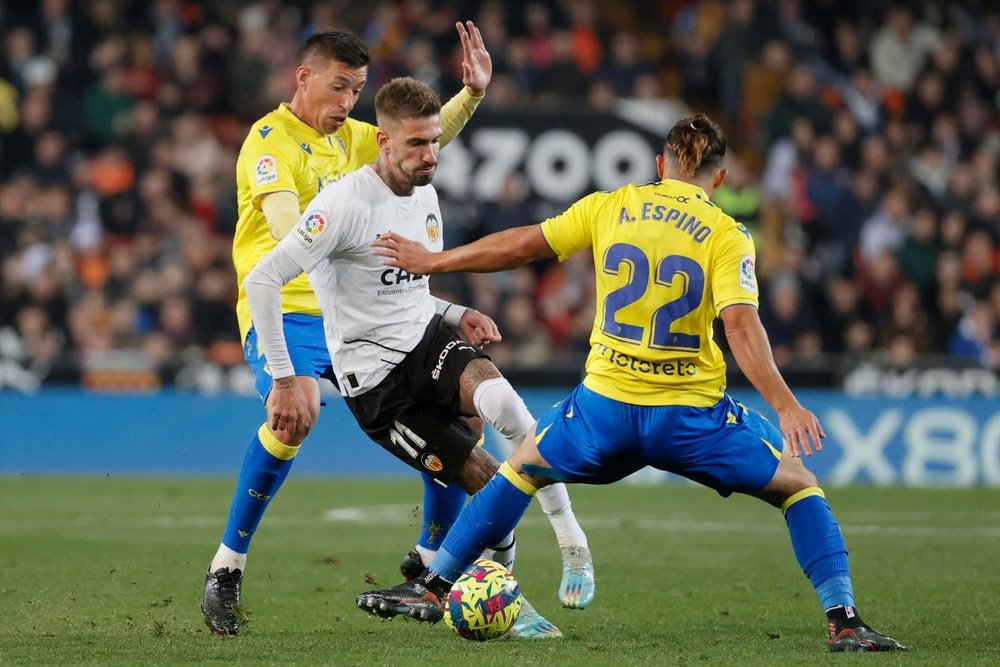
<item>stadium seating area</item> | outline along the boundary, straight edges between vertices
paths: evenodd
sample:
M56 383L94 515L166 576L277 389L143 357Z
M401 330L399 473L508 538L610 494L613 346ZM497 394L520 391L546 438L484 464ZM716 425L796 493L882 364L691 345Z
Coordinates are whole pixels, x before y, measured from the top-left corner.
M681 0L602 3L594 0L435 2L431 0L299 2L45 0L3 5L0 101L0 362L49 382L122 383L142 388L171 382L184 366L207 361L226 367L243 363L233 307L237 288L228 250L236 218L234 161L249 124L290 95L299 46L312 31L332 27L351 28L370 45L373 57L365 99L390 77L408 73L432 84L446 97L461 86L455 19L472 18L480 26L497 70L485 104L494 110L588 105L608 111L622 99L673 99L718 118L730 136L730 179L713 199L750 227L757 238L764 319L780 366L791 367L870 359L900 369L932 359L1000 369L1000 7L973 0L944 3L840 3L833 0ZM541 366L556 358L580 363L593 317L589 257L504 274L441 280L442 289L496 317L506 340L492 353L500 365ZM452 242L506 226L537 222L536 212L569 202L537 202L513 178L501 202L444 202L474 223Z

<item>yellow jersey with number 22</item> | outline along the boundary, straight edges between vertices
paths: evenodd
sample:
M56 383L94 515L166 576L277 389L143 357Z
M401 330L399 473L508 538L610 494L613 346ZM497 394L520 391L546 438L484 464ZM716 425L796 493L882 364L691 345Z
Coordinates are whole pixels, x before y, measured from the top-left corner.
M625 186L616 191L594 193L576 202L565 212L541 223L542 234L560 260L591 246L596 273L596 311L583 385L609 398L637 405L680 405L706 408L721 400L727 383L724 357L713 339L713 322L725 307L736 304L758 305L754 244L747 229L711 203L703 188L680 180L666 179L657 183Z

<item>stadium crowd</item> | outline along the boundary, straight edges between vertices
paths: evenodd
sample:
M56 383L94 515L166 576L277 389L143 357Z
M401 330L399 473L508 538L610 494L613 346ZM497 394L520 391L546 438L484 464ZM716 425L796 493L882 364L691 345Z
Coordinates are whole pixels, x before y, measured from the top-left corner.
M719 118L730 137L730 176L713 199L751 229L757 240L762 316L780 365L806 364L840 354L906 368L923 355L944 355L970 364L1000 369L1000 7L985 2L843 3L832 0L684 0L601 3L594 0L435 2L431 0L280 2L94 0L4 4L0 91L0 357L51 381L96 381L95 369L138 370L137 385L157 385L170 369L204 359L226 367L243 363L233 307L237 293L229 248L235 221L235 158L250 123L291 96L299 48L309 33L331 27L352 29L368 43L373 57L365 99L393 75L412 74L449 96L460 87L460 49L452 26L459 17L476 20L494 59L495 75L483 106L493 109L587 104L606 111L625 99L674 99ZM490 352L500 365L537 366L585 354L592 319L591 262L586 258L493 276L453 276L435 280L446 293L495 317L506 340ZM496 202L443 201L444 213L464 220L448 240L453 244L511 225L537 223L542 204L513 176Z

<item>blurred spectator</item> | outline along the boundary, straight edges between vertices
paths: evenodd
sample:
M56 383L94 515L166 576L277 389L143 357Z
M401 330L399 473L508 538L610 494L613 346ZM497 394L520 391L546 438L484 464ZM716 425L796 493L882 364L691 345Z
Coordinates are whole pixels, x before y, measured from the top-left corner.
M775 360L779 367L787 366L797 351L814 348L812 339L819 339L820 335L810 301L803 298L801 285L798 278L790 272L780 272L771 277L767 283L766 297L761 306L761 318L775 355Z
M591 0L579 0L570 4L569 8L570 18L570 39L574 65L578 71L584 74L590 74L596 71L602 62L604 57L602 41L599 31L595 3Z
M849 174L841 158L841 150L835 139L830 136L819 137L813 149L810 162L802 172L804 202L800 220L810 226L806 229L814 239L825 239L837 236L837 227L844 224L838 212L848 194L850 179Z
M589 86L589 76L577 67L571 32L556 29L551 36L551 62L546 67L541 68L533 82L531 92L538 97L577 98L585 97Z
M539 222L535 217L534 211L528 196L528 188L522 176L516 173L511 173L503 179L500 191L496 202L484 210L479 219L479 236L501 231L508 228L529 225Z
M825 134L831 131L832 119L829 109L818 99L820 92L819 86L812 71L804 65L795 65L790 73L785 93L779 97L767 120L767 134L769 145L789 134L793 122L797 117L809 120L814 130L819 134Z
M635 88L636 81L642 76L652 73L650 67L640 56L638 39L634 33L621 31L613 34L609 57L601 71L601 77L610 82L619 96L628 97L632 95Z
M862 262L873 265L884 252L894 252L902 246L911 225L909 201L902 187L896 186L883 196L879 209L862 224L860 236L860 250Z
M850 339L850 329L853 323L867 320L867 314L862 311L858 290L854 281L846 277L834 275L825 285L823 316L824 325L821 329L823 349L829 352L837 354L846 352L850 350L859 351L857 345L852 347Z
M849 83L844 84L840 89L846 108L853 114L859 125L867 131L872 131L876 129L883 114L883 95L879 84L865 67L853 70Z
M756 232L759 223L761 200L761 195L758 185L751 177L743 163L737 157L727 156L726 166L729 172L725 181L713 194L713 201L727 214L748 227L752 233Z
M909 6L900 4L890 8L884 24L872 39L870 55L875 76L882 83L905 92L910 90L928 55L939 47L941 40L939 31L927 24L916 20Z
M939 250L937 242L937 222L935 214L931 209L923 208L916 212L913 218L912 228L901 246L896 253L897 263L903 276L920 290L926 289L931 283L934 277L936 261Z
M765 116L774 106L776 101L785 89L791 67L791 54L786 44L779 40L770 40L763 45L759 61L746 65L743 74L744 87L740 111L741 117L741 128L748 133L756 132L758 124L765 120Z
M717 64L717 82L720 106L730 124L736 124L743 93L743 75L745 64L754 61L762 44L772 37L778 37L773 17L766 15L764 5L754 0L735 0L726 7L723 25L714 49L714 57Z
M975 302L966 312L959 322L958 326L949 341L949 352L959 357L964 357L985 365L989 365L991 361L990 356L993 349L993 340L995 333L995 322L988 305L981 302Z

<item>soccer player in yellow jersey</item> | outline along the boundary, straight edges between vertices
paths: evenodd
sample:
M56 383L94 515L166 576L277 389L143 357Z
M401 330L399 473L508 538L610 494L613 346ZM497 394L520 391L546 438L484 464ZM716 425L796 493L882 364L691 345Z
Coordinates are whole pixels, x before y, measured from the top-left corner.
M738 492L755 496L783 510L797 559L813 585L828 618L830 651L900 651L906 647L865 625L855 607L845 542L817 481L801 462L825 435L815 415L800 405L777 370L758 313L753 243L747 230L711 203L710 195L724 180L725 139L718 125L702 114L680 120L666 136L664 154L657 157L658 182L588 195L563 213L538 225L509 229L447 252L429 253L424 246L391 233L372 243L374 253L385 257L382 263L420 274L460 271L488 272L514 268L532 260L555 256L561 260L589 247L596 267L596 314L584 381L562 402L543 415L536 428L464 510L427 571L413 582L365 594L366 599L419 599L412 616L432 620L442 617L438 600L487 543L515 526L538 489L554 482L612 483L648 465L688 477L726 496ZM781 430L725 393L725 361L713 338L713 321L721 317L733 353L742 370L779 416Z
M233 243L233 257L240 289L237 311L246 360L254 372L258 394L270 406L272 379L252 324L243 283L248 273L296 225L304 209L322 188L377 159L376 126L348 117L367 81L368 50L354 35L337 30L318 33L307 40L296 76L297 89L290 103L283 103L253 125L236 160L239 217ZM265 423L255 430L242 464L222 541L208 569L201 608L208 627L217 634L237 634L240 623L238 610L249 545L264 512L287 475L300 446L318 416L321 402L318 378L334 379L320 309L305 274L282 289L283 329L296 374L276 382L297 385L306 398L311 415L309 422L279 429ZM492 64L479 30L471 22L455 24L463 47L463 89L440 109L442 147L455 137L470 118L491 80ZM410 576L420 573L460 511L468 495L455 484L444 488L425 475L423 531L415 549L406 556L400 569ZM585 536L574 518L564 485L551 495L545 508L557 532L564 557L563 589L583 583L592 596L593 573ZM462 335L476 345L498 340L493 321L471 309L451 308Z

